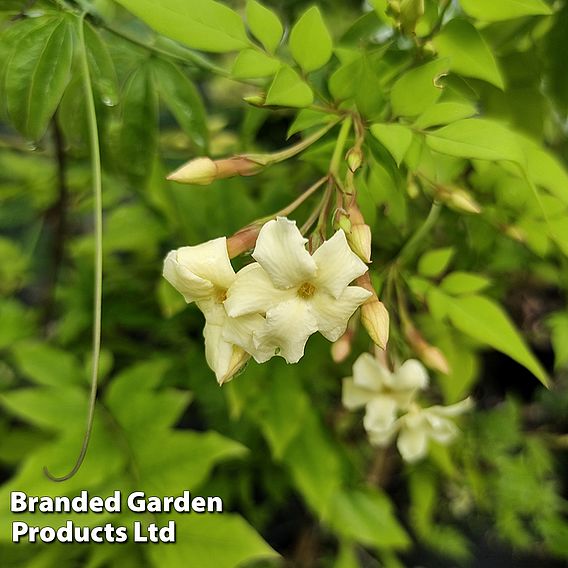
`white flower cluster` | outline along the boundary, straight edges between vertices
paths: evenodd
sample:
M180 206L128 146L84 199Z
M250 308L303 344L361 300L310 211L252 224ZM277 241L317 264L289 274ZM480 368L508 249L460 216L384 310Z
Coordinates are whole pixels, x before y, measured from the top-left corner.
M228 255L226 238L222 237L196 246L188 246L170 252L165 259L163 275L184 297L188 303L195 302L206 317L204 333L207 362L214 372L220 384L230 379L251 356L261 364L277 354L290 363L295 363L302 357L308 337L318 331L330 341L335 341L344 333L348 320L358 307L372 294L363 288L349 284L367 271L367 267L350 248L343 230L339 230L311 255L306 249L307 240L302 236L295 223L282 216L266 223L260 231L252 257L256 261L235 274Z
M398 433L397 446L404 460L414 462L424 457L427 453L430 439L446 446L453 440L459 431L450 418L461 414L471 408L472 404L470 398L450 406L434 406L427 408L420 407L415 400L418 393L428 386L428 373L419 361L412 359L405 361L393 374L369 353L363 353L353 365L353 377L345 378L343 382L343 405L349 409L355 409L365 406L364 427L372 444L381 447L389 445Z

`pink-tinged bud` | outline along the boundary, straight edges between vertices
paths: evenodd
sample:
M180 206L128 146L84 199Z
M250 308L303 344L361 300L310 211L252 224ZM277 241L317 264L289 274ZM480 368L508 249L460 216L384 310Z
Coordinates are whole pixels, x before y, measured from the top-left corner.
M331 351L332 360L337 364L341 363L347 359L351 352L352 344L351 337L346 333L335 342L332 344Z
M214 181L220 179L225 179L239 175L244 176L254 175L262 169L262 165L252 160L245 156L233 156L235 157L213 161L206 157L202 157L191 160L170 174L166 179L180 183L199 185L209 185Z
M356 312L349 320L345 333L336 341L332 344L331 351L332 358L335 363L341 363L347 359L351 352L352 348L352 343L358 327L359 321L358 313Z
M189 161L167 176L167 180L183 183L199 185L208 185L216 179L217 175L217 167L214 161L207 157L200 157Z
M233 346L233 352L229 366L225 374L218 378L218 384L221 386L236 377L244 368L251 356L241 348L237 346Z
M369 273L367 272L356 280L356 284L373 293L360 308L361 322L374 343L382 349L386 349L389 337L389 315L387 309L379 299L371 283Z
M363 153L360 148L356 148L354 147L349 150L346 157L347 162L349 170L354 173L361 167L363 160Z
M404 333L410 345L418 356L423 362L427 366L432 369L447 375L452 371L446 357L441 350L428 343L421 334L411 323L407 323L404 327Z
M262 223L254 223L243 228L227 239L227 246L229 258L234 258L254 248L260 231L263 225Z
M366 263L371 263L371 247L372 239L371 230L369 226L365 224L358 224L356 225L352 225L351 232L347 234L347 239L351 249Z

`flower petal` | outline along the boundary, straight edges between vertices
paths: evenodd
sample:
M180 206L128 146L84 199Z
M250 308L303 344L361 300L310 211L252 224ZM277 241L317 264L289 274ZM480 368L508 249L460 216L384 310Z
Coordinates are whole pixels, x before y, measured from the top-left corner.
M400 420L396 420L389 428L382 430L367 430L368 439L373 446L383 447L389 445L392 439L396 434L399 429L400 425Z
M224 303L229 316L236 317L247 314L258 313L264 314L270 308L282 302L295 296L295 291L278 289L273 284L265 270L257 263L253 263L241 269L237 274L236 278L228 290L227 294L227 298Z
M339 298L349 283L366 272L368 268L366 264L350 249L344 232L340 229L334 234L332 238L324 242L314 253L312 257L317 265L317 273L313 282L317 288L323 289L334 297Z
M399 435L397 443L398 450L405 461L410 462L415 462L422 458L426 455L428 447L428 438L425 429L421 428L409 428L403 426Z
M307 240L301 234L294 221L290 221L284 217L278 217L277 219L267 222L262 228L259 234L254 252L252 256L265 269L275 286L282 289L298 286L307 281L312 279L316 271L316 264L305 247Z
M223 334L224 339L239 346L249 353L252 353L255 349L253 338L253 333L260 330L264 327L265 321L263 317L257 314L252 314L236 318L228 317L224 320Z
M202 300L214 294L217 289L226 290L234 280L235 274L230 262L228 255L225 236L194 246L183 247L169 253L164 262L163 276L182 294L188 303L197 300Z
M344 407L350 410L358 409L368 403L372 398L376 396L376 392L368 389L362 388L356 385L351 377L343 379L342 399L342 403Z
M427 410L443 416L458 416L472 409L473 407L473 400L469 397L461 401L452 405L446 406L437 405L429 408Z
M366 405L366 413L364 419L364 427L368 432L383 433L390 431L395 423L397 407L396 401L389 396L376 396Z
M386 384L390 381L390 371L382 365L369 353L363 353L358 357L353 366L353 376L355 384L360 387L369 389L377 392L381 392Z
M348 286L338 300L326 293L318 292L311 299L310 304L312 312L317 322L318 329L327 340L334 342L345 332L349 319L355 311L372 293L360 287L354 286Z
M203 332L205 343L205 353L207 362L209 366L214 372L219 383L228 372L233 356L233 351L234 345L228 342L223 339L223 326L206 322Z
M449 444L458 435L459 431L456 425L449 419L435 414L426 410L424 412L429 428L429 436L433 439L442 444Z
M412 390L423 389L427 387L429 380L427 370L421 362L415 359L408 359L392 375L392 382L389 386L395 390Z
M266 324L262 330L253 334L254 345L262 354L271 351L273 355L280 355L289 363L296 363L303 356L305 345L309 336L317 331L317 324L308 307L307 303L299 299L294 299L282 303L266 312ZM254 351L252 355L256 358Z
M228 254L226 241L226 237L222 237L194 246L189 246L178 249L177 254L177 259L179 263L198 276L210 282L215 286L219 288L226 289L231 285L235 277L235 273L232 267Z
M163 270L163 276L177 291L183 295L187 303L193 302L193 301L210 297L214 292L214 286L208 281L194 274L186 267L180 264L177 259L177 251L174 250L169 252L164 261Z

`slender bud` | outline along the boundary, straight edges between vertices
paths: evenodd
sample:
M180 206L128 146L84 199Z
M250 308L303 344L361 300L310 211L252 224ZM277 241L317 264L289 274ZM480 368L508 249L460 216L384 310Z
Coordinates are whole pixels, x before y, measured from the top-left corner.
M349 169L353 173L361 167L363 160L363 154L360 148L352 147L348 152L346 158Z
M371 262L371 258L372 236L370 227L365 222L364 218L359 209L354 203L349 209L348 213L351 224L351 230L346 234L348 242L351 248L364 262L369 263Z
M452 209L462 212L477 214L481 213L481 207L479 204L469 192L461 188L453 186L437 186L437 197Z
M255 107L264 107L264 105L266 98L264 95L256 94L257 95L252 95L243 97L243 101Z
M505 234L511 238L519 242L524 243L526 242L526 236L522 229L515 226L511 225L505 228Z
M181 183L200 185L208 185L214 181L217 176L217 168L214 161L207 157L201 157L188 161L179 168L167 176L167 180L175 181Z
M369 273L367 272L355 281L360 286L371 292L372 294L361 307L361 322L374 343L382 349L385 349L388 342L389 334L389 315L387 309L379 299L371 283Z
M168 180L175 181L179 183L199 185L209 185L215 180L233 177L238 175L245 176L253 175L262 169L261 165L245 156L233 156L235 157L213 161L206 157L201 157L191 160L176 170L167 177Z
M222 377L218 377L218 382L220 386L228 382L237 376L244 368L251 356L241 348L237 346L233 346L233 351L230 363L228 368L226 372Z
M352 347L352 343L358 327L359 320L357 311L349 320L345 333L336 341L332 344L331 351L332 358L335 363L341 363L347 359L351 352Z
M428 343L415 326L408 322L404 327L404 332L409 343L418 356L429 368L447 375L452 371L446 357L441 350Z
M372 239L371 230L369 226L365 224L358 224L356 225L352 225L351 230L346 236L351 249L366 263L371 263L371 245Z
M264 223L254 223L241 229L227 239L227 246L229 258L234 258L254 248L259 233Z

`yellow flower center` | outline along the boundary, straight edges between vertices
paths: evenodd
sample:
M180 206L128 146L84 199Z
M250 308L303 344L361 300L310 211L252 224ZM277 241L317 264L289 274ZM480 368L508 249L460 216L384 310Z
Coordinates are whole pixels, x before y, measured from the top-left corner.
M311 298L314 294L316 290L315 286L309 282L305 282L298 288L297 293L298 296L303 299L307 299Z
M227 290L225 289L219 288L215 288L214 294L214 298L216 302L216 303L221 304L227 299Z

